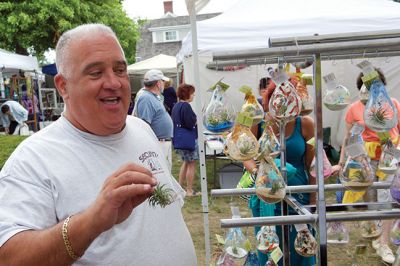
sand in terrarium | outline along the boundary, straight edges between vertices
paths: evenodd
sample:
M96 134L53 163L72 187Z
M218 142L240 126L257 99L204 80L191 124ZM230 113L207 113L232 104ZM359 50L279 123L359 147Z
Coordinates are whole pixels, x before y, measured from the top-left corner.
M245 262L247 257L248 253L244 248L230 246L225 249L227 254L228 254L235 263L237 265L244 265Z
M285 189L280 189L274 193L272 195L271 192L272 188L260 187L258 188L256 188L256 194L259 198L268 203L274 203L278 202L283 199L286 193Z
M395 166L391 166L393 167L379 167L379 170L389 175L394 174L397 172L397 167Z
M348 105L348 103L335 103L333 104L324 102L324 104L329 110L336 111L341 110L347 107Z

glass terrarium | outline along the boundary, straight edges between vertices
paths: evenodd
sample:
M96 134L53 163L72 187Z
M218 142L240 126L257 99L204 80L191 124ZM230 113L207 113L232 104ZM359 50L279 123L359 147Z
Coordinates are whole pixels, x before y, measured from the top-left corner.
M281 201L285 197L286 191L286 185L282 176L279 170L275 164L272 158L267 157L266 160L262 160L257 174L256 182L256 193L257 197L264 201L268 203L275 203Z
M378 221L362 221L361 224L361 235L363 238L370 239L375 239L379 237L382 233L382 224L380 220Z
M386 143L380 158L378 167L380 171L384 172L384 173L389 175L394 174L396 173L398 168L397 166L398 162L397 158L400 151L395 148L391 140L389 139Z
M300 255L306 257L308 257L316 255L317 251L317 243L314 237L309 230L307 226L308 225L295 225L297 232L298 232L295 239L294 246L296 252ZM301 227L301 229L297 228Z
M259 159L264 158L269 156L270 157L274 158L278 156L280 152L280 145L278 140L273 130L270 126L266 124L263 133L259 139L258 141L259 143L259 148L258 157Z
M265 254L272 252L275 248L279 247L279 238L276 232L275 226L262 226L256 236L256 238L258 242L257 249L261 252Z
M371 166L369 160L370 160L366 153L362 144L358 143L353 143L346 146L346 152L349 157L348 157L343 170L339 173L339 177L342 184L349 189L355 191L365 191L368 187L372 185L373 181L373 174ZM357 136L354 137L357 138Z
M293 85L289 82L287 74L281 69L277 69L275 72L272 68L269 68L268 71L276 86L275 90L271 96L269 103L269 111L272 117L279 121L283 122L292 120L296 117L300 115L302 104L301 99Z
M247 239L243 233L240 228L231 228L228 232L225 241L225 251L235 262L235 264L239 265L243 265L245 261L248 254L248 252L245 247Z
M301 98L302 106L300 115L306 115L310 114L313 110L313 103L312 99L309 94L307 89L307 85L311 85L312 83L312 77L310 78L304 74L303 74L300 79L296 86L296 90L300 98ZM311 79L311 83L309 83L310 81Z
M203 123L205 128L209 131L215 133L219 133L224 132L229 130L233 127L235 118L235 109L231 103L224 94L224 93L229 86L221 82L214 86L213 94L211 98L210 102L206 108L203 117Z
M400 220L397 219L393 224L391 229L390 236L391 242L395 245L399 246L400 244Z
M252 119L243 113L239 113L234 127L232 133L229 134L226 141L224 149L225 154L234 160L239 161L244 161L249 160L253 158L257 155L259 148L259 144L257 140L250 130L252 123Z
M390 192L393 199L394 200L398 203L400 203L400 175L398 174L396 174L393 180L392 184L390 188Z
M347 244L349 241L349 233L345 225L341 222L332 222L328 224L327 235L327 243L334 244Z
M334 111L341 110L347 107L351 102L350 93L348 89L344 86L338 83L334 74L332 73L331 73L323 77L327 87L325 95L323 98L323 102L326 107L330 110Z
M397 125L398 119L397 114L397 110L394 106L387 92L384 84L381 80L379 74L367 60L362 62L357 65L362 69L363 75L362 80L364 84L369 91L370 95L369 99L366 104L364 112L364 120L366 125L372 130L378 132L383 132L388 131Z
M246 112L250 118L251 117L253 120L253 125L255 125L259 123L263 120L264 116L264 111L262 106L261 105L254 96L251 88L247 86L243 86L238 89L245 94L245 103L242 105L241 112Z

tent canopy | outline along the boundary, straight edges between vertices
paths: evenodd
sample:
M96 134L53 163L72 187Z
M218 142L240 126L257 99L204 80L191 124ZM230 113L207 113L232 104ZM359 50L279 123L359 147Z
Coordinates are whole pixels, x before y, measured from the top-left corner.
M334 2L327 0L299 0L294 2L290 0L271 1L261 0L239 0L235 6L220 15L210 19L197 22L197 34L199 55L222 51L229 51L262 48L268 48L268 38L273 37L285 37L308 36L316 34L328 34L400 29L400 4L389 0L338 0ZM177 57L179 63L186 56L192 55L192 43L190 32L182 42L182 47Z
M38 62L36 57L20 55L1 49L0 50L0 70L2 73L9 74L13 74L17 73L21 70L22 71L35 71L39 72L39 67Z
M176 57L162 54L160 54L153 57L136 63L128 66L128 73L132 75L144 75L148 70L153 69L158 69L164 72L164 74L167 73L171 73L176 74L177 70L177 66Z

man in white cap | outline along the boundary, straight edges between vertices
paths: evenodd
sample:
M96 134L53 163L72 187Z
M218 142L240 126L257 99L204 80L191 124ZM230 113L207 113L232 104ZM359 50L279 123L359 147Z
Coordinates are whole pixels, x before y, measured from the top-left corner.
M173 123L171 118L165 108L163 102L161 95L164 89L164 81L169 81L169 78L165 76L160 70L152 69L145 73L144 78L144 87L138 95L133 114L148 123L154 132L158 139L169 164L170 170L172 167L172 145L171 141L173 134Z

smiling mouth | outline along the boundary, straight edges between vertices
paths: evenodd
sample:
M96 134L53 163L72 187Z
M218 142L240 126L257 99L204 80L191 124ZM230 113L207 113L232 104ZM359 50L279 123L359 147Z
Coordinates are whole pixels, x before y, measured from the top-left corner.
M118 104L116 103L120 102L121 98L119 97L112 97L108 98L100 99L102 100L100 101L106 104Z

